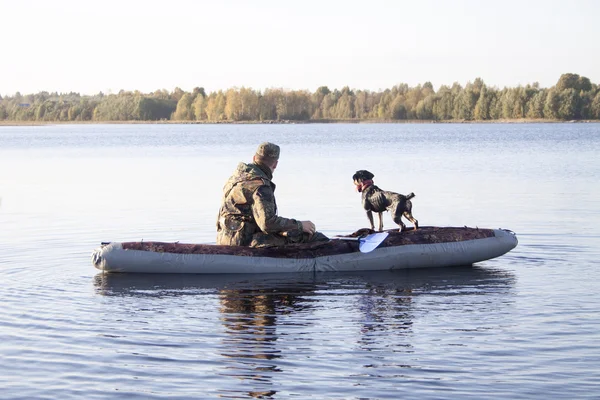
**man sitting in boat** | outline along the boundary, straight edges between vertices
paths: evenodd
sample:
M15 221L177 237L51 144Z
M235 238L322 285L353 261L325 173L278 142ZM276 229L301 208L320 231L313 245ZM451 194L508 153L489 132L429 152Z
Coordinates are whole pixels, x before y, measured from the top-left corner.
M232 245L258 247L279 246L292 243L304 243L329 240L326 236L316 230L314 223L310 221L302 221L278 216L274 192L276 185L271 181L273 173L277 166L280 153L280 147L272 143L267 142L260 144L253 158L253 164L240 163L234 173L225 184L221 208L219 212L217 223L217 245Z

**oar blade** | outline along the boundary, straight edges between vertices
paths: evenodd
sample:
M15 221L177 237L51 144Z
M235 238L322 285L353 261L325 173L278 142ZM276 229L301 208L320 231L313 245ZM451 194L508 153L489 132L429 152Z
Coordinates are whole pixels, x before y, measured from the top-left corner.
M359 239L359 248L360 252L365 253L371 252L375 249L388 237L389 233L387 232L381 232L379 233L375 233Z

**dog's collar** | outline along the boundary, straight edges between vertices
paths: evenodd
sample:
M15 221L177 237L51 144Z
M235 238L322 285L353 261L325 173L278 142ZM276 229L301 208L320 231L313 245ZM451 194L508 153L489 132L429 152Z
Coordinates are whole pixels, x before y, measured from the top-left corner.
M362 192L363 191L374 184L372 180L365 180L361 182L359 186L358 184L357 187L358 192Z

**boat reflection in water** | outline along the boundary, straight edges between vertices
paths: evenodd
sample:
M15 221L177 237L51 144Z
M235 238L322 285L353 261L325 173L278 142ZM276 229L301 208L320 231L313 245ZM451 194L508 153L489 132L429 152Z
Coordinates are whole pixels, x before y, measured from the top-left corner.
M217 308L221 327L216 346L204 350L221 355L219 376L234 377L245 382L243 395L268 399L275 394L282 381L294 385L301 362L316 362L332 352L344 358L344 353L376 354L378 350L389 352L410 352L413 345L413 323L429 313L428 307L432 304L450 304L458 298L471 303L472 295L486 295L501 296L503 301L493 302L487 301L478 306L490 311L495 307L510 307L510 296L515 280L513 274L500 270L467 266L463 267L348 273L321 273L250 275L98 274L95 278L95 287L99 295L139 298L149 297L209 296L213 302L203 302L205 310L194 310L201 313L214 313ZM231 394L243 394L232 386ZM420 301L424 296L431 300ZM362 367L368 368L366 361Z

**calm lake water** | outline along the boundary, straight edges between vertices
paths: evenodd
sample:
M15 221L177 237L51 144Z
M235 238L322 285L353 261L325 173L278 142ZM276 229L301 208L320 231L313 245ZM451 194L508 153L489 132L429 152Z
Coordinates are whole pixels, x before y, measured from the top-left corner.
M193 398L432 399L535 399L600 398L600 124L328 124L324 125L86 125L0 127L0 385L0 399L189 399ZM326 235L345 234L369 225L350 178L357 169L370 169L380 187L402 193L414 192L413 213L422 225L510 228L519 236L519 246L505 256L468 267L372 273L248 276L101 275L91 266L90 253L102 241L156 240L206 243L215 242L215 222L224 183L239 161L249 161L258 143L267 140L281 144L282 156L274 178L280 215L313 221ZM391 217L385 214L385 227L392 228Z

